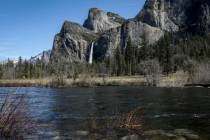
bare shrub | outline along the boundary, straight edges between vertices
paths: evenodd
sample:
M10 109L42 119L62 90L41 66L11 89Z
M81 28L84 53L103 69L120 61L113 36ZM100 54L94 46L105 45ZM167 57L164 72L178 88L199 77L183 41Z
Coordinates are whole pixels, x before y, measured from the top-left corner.
M140 108L138 108L134 110L129 112L129 113L126 114L121 116L117 121L116 120L114 124L113 122L114 126L114 127L119 128L123 128L129 130L136 130L140 131L142 128L142 122L140 118L139 119L138 114L142 112L142 109Z
M72 84L78 86L83 87L92 87L94 82L93 81L93 77L92 79L91 75L87 74L84 74L80 75L79 79Z
M1 105L0 112L0 139L24 139L24 137L34 132L35 124L30 117L29 112L27 106L27 99L25 95L20 95L14 94L12 95L7 95Z
M178 71L171 76L173 77L169 77L173 80L173 82L169 82L167 83L172 84L171 87L182 87L188 83L188 79L189 77L187 73L188 72L185 72L181 70L179 71Z
M120 115L118 113L117 117L111 118L107 120L105 120L102 124L99 119L98 121L96 118L92 118L89 120L88 121L89 130L94 132L95 131L106 131L111 129L112 130L118 131L119 130L125 130L129 132L133 132L141 134L143 127L143 122L141 118L141 114L143 111L144 110L140 108L136 108L136 109L127 113ZM96 122L100 121L99 122L99 123Z
M52 87L62 87L66 86L66 81L63 76L58 76L54 78L53 78L50 83L49 86Z
M145 76L147 81L148 86L157 86L159 84L161 75L162 72L161 67L158 61L154 59L152 60L150 60L142 62L139 66L139 68Z

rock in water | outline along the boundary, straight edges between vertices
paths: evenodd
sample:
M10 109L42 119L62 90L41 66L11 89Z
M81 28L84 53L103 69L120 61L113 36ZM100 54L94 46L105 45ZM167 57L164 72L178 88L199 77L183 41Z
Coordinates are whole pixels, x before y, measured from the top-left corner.
M194 140L200 139L200 137L196 134L189 130L185 129L178 129L174 130L174 133L180 136L183 136L189 139Z
M80 136L85 136L89 135L89 132L87 131L83 131L79 130L81 131L77 131L76 130L75 135Z
M133 135L125 136L120 139L122 140L142 140L138 135L134 134Z

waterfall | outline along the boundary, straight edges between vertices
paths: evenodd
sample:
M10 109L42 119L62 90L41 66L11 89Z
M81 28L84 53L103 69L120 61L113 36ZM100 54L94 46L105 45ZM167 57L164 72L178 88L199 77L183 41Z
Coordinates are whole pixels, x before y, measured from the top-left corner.
M92 64L93 62L93 54L94 42L92 42L89 56L89 62L87 63Z

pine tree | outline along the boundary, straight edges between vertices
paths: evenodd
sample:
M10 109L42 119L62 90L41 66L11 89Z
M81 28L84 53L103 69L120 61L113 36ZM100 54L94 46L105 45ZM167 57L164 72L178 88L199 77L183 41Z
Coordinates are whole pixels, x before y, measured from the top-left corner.
M132 60L133 50L131 42L131 38L128 38L128 39L125 51L125 57L126 71L127 74L130 75L132 74Z
M21 79L23 78L23 62L22 57L19 57L18 62L16 66L16 78Z
M125 59L123 55L120 47L119 46L116 50L115 55L115 61L116 65L114 66L116 66L116 70L117 72L116 73L118 76L124 74L125 64Z
M0 68L0 79L2 79L3 75L3 67L1 63Z

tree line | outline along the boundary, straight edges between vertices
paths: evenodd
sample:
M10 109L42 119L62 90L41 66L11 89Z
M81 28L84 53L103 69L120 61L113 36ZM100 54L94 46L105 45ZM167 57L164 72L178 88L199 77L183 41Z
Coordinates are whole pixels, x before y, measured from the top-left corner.
M186 33L168 33L157 42L153 45L148 45L144 40L140 47L133 45L130 37L128 40L125 48L118 47L115 52L115 55L109 58L107 58L102 62L96 62L92 65L87 64L69 63L64 60L57 63L53 63L45 64L41 60L37 60L36 63L32 62L29 60L24 60L20 57L17 63L15 64L10 60L6 63L0 65L0 79L26 79L41 78L55 76L57 77L76 78L81 74L91 74L99 76L102 75L114 76L131 75L143 75L150 72L150 73L158 68L157 70L162 74L166 75L181 70L185 71L189 73L193 73L195 68L197 64L202 63L200 62L209 64L210 56L210 36L197 36Z
M0 78L3 79L26 79L39 78L43 78L44 76L48 76L48 67L46 63L45 65L42 61L38 60L37 59L36 63L31 62L28 60L23 60L20 56L17 63L14 63L14 61L8 59L7 62L0 64Z
M116 54L114 58L110 58L107 62L112 61L112 64L109 64L112 68L111 74L116 75L131 75L142 74L143 69L142 65L150 60L154 60L159 63L159 64L162 69L162 73L167 75L168 74L173 73L179 70L187 71L190 72L194 68L196 64L201 63L209 63L210 57L210 36L197 36L186 33L168 33L155 44L147 46L143 41L141 47L137 47L131 44L130 38L125 49L117 49Z

